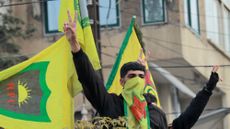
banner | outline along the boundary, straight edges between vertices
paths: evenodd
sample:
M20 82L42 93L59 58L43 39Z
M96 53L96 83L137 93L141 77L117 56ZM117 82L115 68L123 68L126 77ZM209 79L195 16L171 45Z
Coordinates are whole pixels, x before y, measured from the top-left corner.
M135 25L135 17L133 17L125 37L121 46L116 60L109 77L106 86L107 90L111 93L115 93L118 95L121 93L123 88L122 87L120 83L120 69L122 65L128 62L133 61L137 61L142 50L142 48L139 40L137 36ZM145 86L145 93L150 93L152 94L156 97L157 101L157 105L160 106L160 102L152 76L149 70L148 69L148 64L146 64L147 68L147 70L145 80L146 81ZM144 54L143 57L144 59Z
M52 45L30 59L3 71L0 72L0 127L6 129L74 129L73 104L73 96L80 92L82 89L81 85L78 80L74 65L70 48L69 44L64 36L62 38Z
M76 29L77 35L77 39L80 43L81 47L85 53L86 53L90 60L95 70L97 70L101 68L99 59L95 43L91 28L87 9L86 0L60 0L60 7L58 24L59 30L63 32L63 26L65 22L69 21L68 18L67 13L68 9L73 19L75 17L74 15L77 10L78 18L76 25L77 31Z

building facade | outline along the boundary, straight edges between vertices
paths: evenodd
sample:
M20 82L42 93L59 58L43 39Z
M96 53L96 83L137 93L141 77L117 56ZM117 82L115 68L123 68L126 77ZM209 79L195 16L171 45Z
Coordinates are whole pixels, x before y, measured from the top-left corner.
M226 67L221 67L218 74L223 78L222 82L218 83L218 88L216 88L205 110L200 119L194 127L194 129L230 129L230 117L229 113L230 103L230 70L229 64L230 64L230 0L205 0L201 1L197 0L109 0L99 0L98 4L100 20L95 22L99 22L101 27L100 31L101 37L101 56L103 77L106 83L108 77L130 22L133 15L137 16L136 20L143 34L142 38L145 44L145 48L150 51L149 64L159 94L162 107L166 113L169 124L184 110L191 100L194 95L204 86L210 75L211 67L206 67L217 64ZM12 10L11 15L18 17L25 22L25 26L32 25L36 30L29 39L18 39L14 42L21 47L20 54L28 56L29 58L56 41L62 34L57 32L57 23L55 20L58 15L58 1L41 2L38 0L32 0L30 4L26 4L29 1L21 0L20 2L25 4L11 6L2 6L0 9L1 13L6 13L8 9ZM88 110L89 115L91 111L94 112L92 108L82 95L76 97L75 111L77 111L76 115L80 116L83 108ZM2 5L12 4L16 1L5 0L1 0ZM161 69L156 69L157 64ZM89 3L93 2L88 0Z
M116 1L114 0L111 5L107 2L100 6L103 13L99 20L104 24L101 29L102 52L103 74L106 81L121 44L123 40L130 21L134 14L137 18L137 22L143 34L143 38L145 45L145 49L150 51L149 65L151 69L156 86L158 90L162 106L167 115L168 123L171 123L188 105L192 98L191 93L195 94L204 86L210 75L211 67L205 67L211 65L227 65L230 63L229 52L230 36L229 31L230 13L229 8L230 4L229 1L215 0L206 0L202 1L194 0L142 0L138 1L132 0ZM218 87L214 92L205 110L200 119L194 127L194 129L198 129L202 128L207 129L226 129L230 128L229 123L229 99L229 87L230 81L228 78L230 68L228 66L219 68L219 75L224 78L223 82L218 83ZM163 69L161 70L157 69L155 64L156 64ZM186 92L187 88L192 92ZM174 77L167 77L172 75Z

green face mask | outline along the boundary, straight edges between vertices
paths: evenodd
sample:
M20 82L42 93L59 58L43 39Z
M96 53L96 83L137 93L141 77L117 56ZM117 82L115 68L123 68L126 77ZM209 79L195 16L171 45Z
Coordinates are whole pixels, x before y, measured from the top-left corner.
M139 77L136 77L128 80L127 80L124 86L124 88L122 94L130 95L133 94L138 95L136 96L143 95L144 91L145 80Z
M124 106L125 114L128 119L128 127L131 128L135 128L139 126L142 128L146 128L147 129L148 126L146 110L147 110L147 104L145 99L143 95L144 92L145 80L141 78L137 77L127 80L124 86L122 93L121 93L124 99Z

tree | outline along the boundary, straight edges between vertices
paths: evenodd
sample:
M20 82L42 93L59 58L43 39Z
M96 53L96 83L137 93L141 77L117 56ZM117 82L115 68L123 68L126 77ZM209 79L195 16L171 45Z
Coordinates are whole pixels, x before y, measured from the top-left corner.
M32 26L27 25L20 19L11 15L11 11L10 10L6 13L0 13L0 70L6 69L7 68L18 63L27 59L27 57L19 54L19 51L20 47L14 43L16 41L13 39L18 38L30 38L35 30ZM18 56L13 56L13 55L17 55Z

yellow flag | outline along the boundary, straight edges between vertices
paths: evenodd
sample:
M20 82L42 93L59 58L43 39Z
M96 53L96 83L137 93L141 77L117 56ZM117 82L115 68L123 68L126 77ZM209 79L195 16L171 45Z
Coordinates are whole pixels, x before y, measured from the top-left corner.
M61 39L35 56L26 61L0 72L0 127L7 129L74 129L73 104L73 96L82 90L82 89L78 81L69 45L65 37L62 37Z
M107 90L111 93L114 93L118 95L121 94L122 90L122 87L120 83L120 69L122 65L128 62L133 61L137 61L142 48L141 46L135 30L135 16L132 20L125 37L125 39L124 39L118 55L116 60L109 77L106 86ZM145 92L148 93L146 92L153 94L157 99L157 105L160 106L160 103L159 98L157 93L156 88L151 75L149 71L147 70L145 79L146 83ZM148 70L148 66L147 64L147 68Z
M74 17L75 11L77 11L78 15L78 19L76 25L77 25L76 29L77 27L76 33L77 31L77 39L80 43L81 47L83 50L88 56L95 70L97 70L101 68L99 59L95 43L91 28L87 9L86 0L60 0L60 8L58 21L58 25L59 31L62 31L63 33L63 27L64 23L68 21L67 10L69 10L71 16Z

